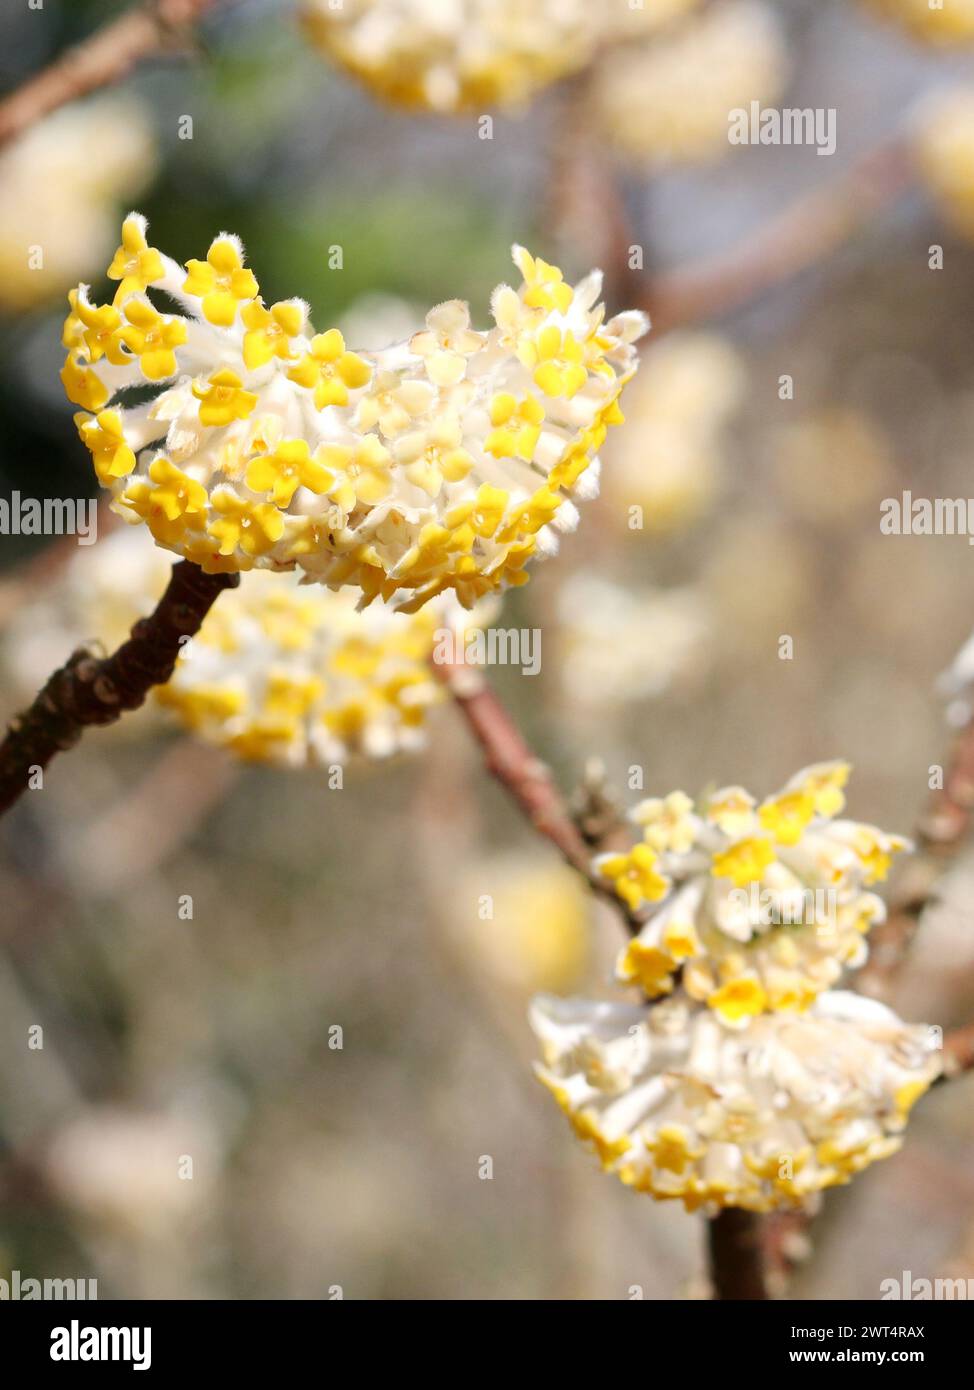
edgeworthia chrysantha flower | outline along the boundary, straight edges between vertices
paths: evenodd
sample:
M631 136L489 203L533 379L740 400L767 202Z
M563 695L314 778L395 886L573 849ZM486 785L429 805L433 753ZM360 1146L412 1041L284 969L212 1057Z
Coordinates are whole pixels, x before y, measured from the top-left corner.
M597 271L572 289L557 269L516 246L513 257L524 279L518 289L500 285L492 296L493 327L483 332L471 328L467 305L457 299L438 305L410 340L379 352L352 352L337 329L315 333L304 301L292 299L265 306L237 238L221 233L203 259L180 266L147 243L145 218L130 214L108 274L119 285L112 304L97 305L84 285L73 292L63 338L69 354L61 377L70 400L82 407L76 424L118 513L146 524L159 544L213 572L296 568L332 588L354 586L364 604L379 596L409 610L451 588L466 608L488 592L525 582L528 559L557 549L557 531L573 530L579 516L570 495L586 498L597 492L598 450L609 426L622 420L618 396L638 365L632 344L648 327L644 314L630 311L605 322ZM156 306L148 291L174 302L183 312ZM129 403L133 386L149 398Z
M882 900L869 889L886 876L893 854L909 846L907 841L873 826L836 818L842 810L849 766L841 761L808 766L761 804L740 786L718 789L697 807L683 791L644 800L630 815L644 836L631 850L597 856L593 867L633 910L646 909L647 922L618 956L616 978L639 986L651 999L672 991L678 973L689 996L710 1006L725 1026L741 1028L764 1011L801 1011L838 980L844 969L861 965L868 954L864 935L886 914Z
M898 24L922 40L935 44L949 44L969 42L974 38L974 0L906 0L864 0L865 7L873 13Z
M306 31L320 51L355 76L376 96L398 105L441 112L521 106L545 86L589 63L602 45L644 35L694 7L700 0L651 0L647 5L630 5L627 0L463 0L345 0L338 6L331 0L303 0L302 15Z
M429 664L441 632L456 633L490 617L491 601L468 614L449 593L436 598L415 615L397 614L381 600L358 612L355 593L300 584L298 574L252 571L210 611L196 637L185 645L169 684L157 687L142 717L121 727L144 733L147 715L158 723L163 709L187 730L246 759L297 768L343 764L355 756L373 760L424 746L430 711L444 696ZM21 606L3 639L4 669L15 683L31 690L69 650L97 639L110 650L124 641L134 623L150 614L166 586L172 565L141 526L121 528L92 547L79 550L61 576L34 601Z
M905 1024L885 1005L848 992L827 992L804 1015L761 1015L740 1032L727 1032L711 1012L680 995L652 1007L540 996L532 1004L529 1021L541 1044L542 1061L535 1069L571 1122L576 1134L595 1150L604 1167L628 1185L662 1200L681 1199L687 1210L741 1207L754 1211L800 1205L821 1189L845 1183L867 1166L898 1151L911 1107L939 1074L937 1030Z

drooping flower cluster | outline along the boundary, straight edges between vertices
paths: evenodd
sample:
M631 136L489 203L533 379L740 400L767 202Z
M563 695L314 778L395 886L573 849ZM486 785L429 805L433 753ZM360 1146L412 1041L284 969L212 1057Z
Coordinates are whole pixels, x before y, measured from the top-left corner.
M652 1008L540 995L531 1006L530 1023L541 1043L542 1061L535 1070L568 1117L578 1137L595 1150L603 1166L628 1185L661 1200L681 1200L687 1210L742 1207L755 1212L805 1204L814 1192L846 1182L867 1166L898 1151L911 1108L940 1072L935 1030L905 1024L886 1006L848 992L827 992L803 1016L761 1015L740 1032L727 1033L711 1012L678 995Z
M327 0L305 0L302 11L306 30L317 47L383 99L399 105L442 112L523 105L543 87L591 62L601 44L645 33L694 7L700 0L654 0L647 6L592 4L590 0L388 0L346 0L339 6Z
M604 56L596 70L593 113L604 138L626 158L656 168L710 160L728 152L728 114L735 109L748 109L751 102L772 103L782 88L786 69L785 43L780 23L772 8L758 0L729 0L689 19L686 23L646 43L623 45Z
M0 153L0 308L17 313L64 294L80 278L98 273L115 240L120 197L130 198L151 180L157 160L151 124L142 105L132 96L115 94L72 105L35 124Z
M941 4L931 3L931 0L863 0L866 8L881 17L895 22L922 40L935 44L963 43L974 38L974 0L946 0Z
M917 115L915 143L918 169L951 226L964 237L974 241L974 91L969 87L957 87L933 97L923 105Z
M145 716L121 725L135 732L146 718L164 709L187 730L246 759L294 767L341 764L353 756L376 758L421 747L425 741L429 711L443 696L429 664L439 633L490 619L490 602L480 605L476 614L465 613L450 595L442 595L414 615L398 614L381 601L357 612L354 593L301 584L297 574L256 571L243 575L239 587L222 594L193 640L186 644L169 684L155 688ZM150 614L165 588L172 566L141 527L123 527L91 548L80 549L61 576L32 602L22 605L4 636L3 659L8 676L28 694L76 647L97 640L109 651L124 641L133 623Z
M494 328L475 332L465 303L450 300L430 312L424 329L384 352L353 353L337 329L315 334L302 300L264 304L236 237L220 234L203 260L180 266L147 243L145 219L132 213L108 275L120 283L112 304L96 305L84 285L73 293L63 338L69 354L61 377L69 398L84 409L75 419L102 484L112 490L114 510L147 525L158 543L213 572L298 568L329 587L354 586L367 602L378 596L410 610L450 588L468 608L486 593L526 582L526 561L557 548L556 531L573 529L578 513L568 494L591 496L597 489L597 452L610 425L620 422L619 393L637 367L633 343L647 328L644 315L630 311L605 322L597 271L571 289L558 270L516 246L513 256L524 278L519 290L500 285L492 297ZM148 290L169 296L186 312L172 315L152 302ZM132 387L159 388L136 405L120 397Z
M802 1011L846 969L863 964L867 953L865 934L884 917L884 903L869 887L886 877L893 854L907 847L907 841L868 825L836 818L844 806L843 790L850 768L843 762L808 766L761 804L736 785L712 793L698 809L682 791L642 801L630 816L643 830L643 839L628 851L597 856L594 866L632 910L649 910L645 924L618 956L616 975L654 998L672 991L678 973L689 996L706 1004L726 1027L744 1029L752 1018L766 1011Z
M639 528L654 534L669 534L689 526L715 501L724 471L727 424L745 394L746 374L739 353L724 339L711 333L676 331L650 347L643 356L645 369L627 392L627 429L614 435L607 449L606 492L612 515L621 529L632 526L632 507L640 507Z

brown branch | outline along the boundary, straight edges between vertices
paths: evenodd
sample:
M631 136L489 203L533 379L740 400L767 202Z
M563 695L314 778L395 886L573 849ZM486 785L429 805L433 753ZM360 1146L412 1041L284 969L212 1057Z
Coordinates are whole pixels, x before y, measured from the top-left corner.
M974 1068L974 1022L958 1028L946 1034L943 1044L943 1072L940 1080L950 1080Z
M184 42L191 25L214 6L217 0L147 0L142 4L126 12L56 58L48 67L29 79L0 102L0 147L14 139L34 123L67 103L120 80L144 60Z
M914 834L919 852L903 866L902 886L894 897L887 920L870 933L870 957L857 978L858 989L875 997L884 993L900 967L919 924L921 914L932 900L946 866L962 847L970 832L974 813L974 722L972 718L957 737L945 774L943 788L934 791Z
M0 748L0 815L7 811L27 788L33 769L46 767L54 755L75 745L85 728L109 724L143 703L151 686L165 683L171 676L186 637L195 635L220 592L239 583L238 575L209 575L187 560L175 563L170 581L154 612L134 625L130 638L111 656L100 659L84 648L75 651L66 664L52 675L29 709L12 720Z
M707 1222L707 1232L711 1280L714 1300L767 1300L769 1296L765 1265L762 1219L753 1213L737 1208L726 1208Z
M622 915L630 932L638 932L644 920L640 913L630 911L614 891L591 867L593 851L578 827L547 766L536 757L505 707L479 674L466 667L435 662L432 669L447 688L483 753L487 770L505 789L537 831L558 849L567 863L582 875L600 898L609 903Z
M748 303L835 251L872 217L909 187L914 177L909 136L900 133L860 159L834 182L804 194L729 250L710 259L664 273L651 280L642 304L652 317L654 338L672 328L723 314Z

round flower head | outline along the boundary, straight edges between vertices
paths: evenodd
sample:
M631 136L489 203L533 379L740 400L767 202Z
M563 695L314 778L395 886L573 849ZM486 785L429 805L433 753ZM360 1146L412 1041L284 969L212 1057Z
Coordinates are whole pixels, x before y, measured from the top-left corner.
M934 96L921 107L916 120L916 147L918 168L951 226L964 237L974 240L974 88L960 87Z
M399 614L380 601L358 612L354 594L300 583L298 574L256 571L244 575L238 588L223 593L194 639L186 644L169 684L153 688L153 699L133 722L144 734L143 720L164 710L195 735L248 759L295 767L343 763L353 756L376 758L423 747L429 710L442 699L442 689L429 667L435 646L444 630L456 635L467 625L491 620L491 601L479 606L476 615L465 613L450 594L441 595L415 615ZM133 624L153 611L169 580L172 564L141 527L123 527L90 548L81 549L59 577L32 602L22 606L4 636L4 665L19 684L32 691L73 648L96 641L109 651L124 642Z
M895 22L922 40L935 44L963 43L974 39L974 0L946 0L940 5L931 4L931 0L863 0L867 9L881 17Z
M837 980L845 968L861 965L868 954L864 936L885 915L882 900L868 888L885 877L893 855L909 842L868 825L837 819L850 767L840 761L806 767L760 805L741 787L727 787L711 795L698 810L683 792L643 801L630 814L643 831L643 840L628 851L597 856L593 865L634 911L645 910L647 922L618 956L616 978L640 986L650 999L672 991L678 972L688 995L707 1004L728 1028L745 1028L752 1017L767 1011L801 1011Z
M541 1044L542 1062L535 1070L570 1120L576 1134L595 1150L604 1167L628 1185L661 1200L681 1199L687 1210L741 1207L754 1211L801 1205L821 1189L844 1183L871 1163L897 1152L911 1107L940 1072L934 1030L905 1024L886 1006L851 993L828 992L803 1016L765 1015L751 1021L745 1031L728 1034L710 1012L678 996L652 1008L541 996L533 1002L529 1021Z
M296 575L256 571L243 577L239 588L222 596L181 658L169 683L156 691L157 699L197 736L227 748L245 759L297 767L342 763L355 754L375 759L424 746L428 712L444 697L429 665L438 631L470 619L449 595L438 598L414 615L398 614L381 600L363 612L356 610L354 594L300 584Z
M700 0L656 0L644 7L631 7L622 0L615 4L592 5L591 0L515 0L346 0L339 6L324 0L304 0L302 11L306 31L321 52L359 79L376 95L394 104L440 112L481 109L486 106L520 107L544 87L590 62L601 44L644 34L695 6Z
M756 0L728 0L650 42L621 46L602 58L595 72L594 115L605 138L627 158L656 167L707 161L733 149L728 143L728 112L757 100L766 104L774 100L783 85L786 64L782 29L772 9Z
M605 324L597 271L571 289L558 270L516 246L513 255L524 279L518 290L503 285L493 292L493 328L475 332L466 305L457 299L437 306L410 340L379 352L353 352L336 328L316 334L299 299L265 305L237 238L221 233L203 260L181 267L147 244L145 219L131 214L108 274L119 286L112 305L95 305L84 285L73 293L63 338L69 355L61 376L70 399L84 409L75 418L102 485L112 490L115 511L146 524L159 544L213 572L297 568L330 587L354 586L365 604L378 596L411 610L450 588L467 608L488 592L525 582L527 560L557 548L556 531L573 529L579 516L570 496L597 492L597 452L610 425L620 422L619 393L637 366L632 342L647 328L643 314L627 312ZM183 314L156 307L146 291L161 292L183 308ZM129 405L131 386L149 396Z

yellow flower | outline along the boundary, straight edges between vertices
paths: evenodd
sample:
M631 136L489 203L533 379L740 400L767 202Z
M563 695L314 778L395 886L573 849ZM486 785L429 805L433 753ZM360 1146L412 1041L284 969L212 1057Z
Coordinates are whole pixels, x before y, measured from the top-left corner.
M732 1026L738 1026L765 1011L768 1004L766 992L757 979L753 977L741 977L728 982L709 995L706 1002L709 1008L715 1011L724 1022Z
M183 472L164 456L158 456L150 465L149 478L154 485L150 492L152 506L162 512L168 521L175 521L184 517L197 516L202 517L206 514L207 498L206 489Z
M394 446L395 460L402 465L407 479L433 497L438 496L444 482L456 482L466 477L473 465L473 457L462 446L462 430L456 417L447 416L432 423L426 430L414 432L401 437Z
M314 389L314 401L316 408L320 410L332 405L344 406L348 404L350 390L367 385L373 371L364 358L346 350L343 335L336 328L323 333L311 338L310 349L288 373L289 379L302 386Z
M254 503L239 497L228 489L218 489L212 496L213 507L220 513L220 519L209 523L207 533L219 542L219 554L226 556L232 555L238 546L250 557L258 556L271 549L284 532L284 518L282 512L269 503Z
M145 235L146 219L138 214L130 214L122 223L121 244L117 249L107 272L109 279L121 281L114 297L116 305L122 302L131 294L144 292L149 284L163 277L164 267L161 255L156 249L148 246Z
M126 476L135 468L136 460L134 453L125 440L120 415L115 410L103 410L93 419L89 416L77 416L76 421L82 441L90 451L98 479L105 486L110 485L111 480Z
M485 335L471 330L469 307L462 301L454 299L436 306L426 316L427 329L413 335L409 344L410 350L424 359L427 373L431 381L440 388L456 385L466 374L467 358L479 351L486 341Z
M514 250L514 259L523 276L526 286L523 301L528 307L542 309L546 311L554 310L565 314L573 302L573 291L564 281L562 272L559 268L531 255L524 247L516 246Z
M715 878L729 877L738 888L760 881L767 867L774 861L775 855L770 839L765 836L755 836L738 841L725 850L714 853L712 863L712 873Z
M248 418L259 400L255 393L243 389L241 379L235 372L228 368L224 368L210 375L206 386L194 380L192 387L193 395L200 401L199 412L200 423L208 427L220 427L228 425L233 421Z
M256 492L270 492L276 507L287 507L297 489L302 486L319 495L328 492L334 483L334 476L319 460L317 455L312 457L307 441L301 438L281 441L273 452L261 455L252 460L246 471L246 485Z
M790 791L763 803L758 811L761 826L773 835L777 843L789 845L797 844L815 813L815 801L811 795L803 791Z
M253 272L243 267L243 251L237 238L222 234L212 242L205 261L191 259L187 261L188 274L182 287L185 292L201 298L203 315L210 323L228 328L235 322L239 302L254 299L260 290Z
M693 846L696 836L696 825L692 814L693 800L681 791L676 791L663 798L649 798L638 804L631 813L631 819L643 828L645 842L658 851L672 850L678 853L686 853Z
M593 864L602 877L610 880L617 895L625 901L631 910L635 910L645 901L657 901L665 897L670 885L668 880L655 870L657 855L648 845L638 844L626 853L598 855Z
M290 339L301 332L305 319L305 306L298 301L283 301L273 304L269 310L260 301L254 300L246 305L240 314L247 331L244 336L243 351L244 362L249 372L265 365L275 357L285 359L291 358Z
M59 374L66 395L69 401L90 411L99 411L109 401L110 393L98 375L88 367L78 362L73 356L69 356Z
M520 401L511 393L501 392L494 396L490 405L491 424L495 427L487 437L484 447L487 452L497 457L516 457L531 462L541 433L541 425L545 418L545 409L543 403L535 397L527 397Z
M121 338L138 357L143 374L151 381L157 381L175 375L178 366L174 349L187 341L187 323L182 317L164 317L147 301L135 299L127 302L124 307L126 317L130 326L122 329Z
M390 470L391 454L374 433L364 437L355 448L339 445L322 445L319 451L320 460L329 468L343 475L329 494L343 511L351 512L359 501L372 505L384 499L393 490Z
M571 399L586 382L588 375L582 363L583 353L582 346L568 329L562 332L555 324L543 327L534 339L525 339L517 355L526 366L533 367L533 378L536 385L548 396L562 396Z
M676 962L667 952L641 941L638 937L628 942L617 969L617 977L627 983L637 984L650 999L672 991Z
M84 328L83 339L88 359L91 363L98 362L104 355L112 365L123 365L131 359L124 349L122 314L113 306L92 306L83 292L76 297L75 306L77 316Z

